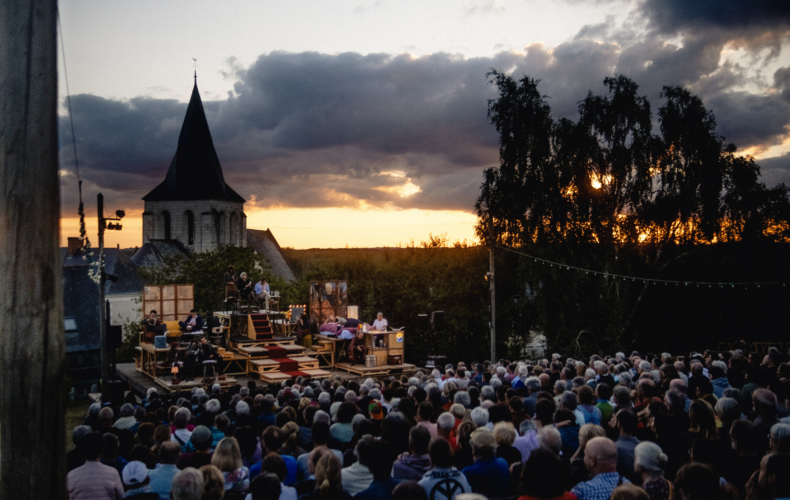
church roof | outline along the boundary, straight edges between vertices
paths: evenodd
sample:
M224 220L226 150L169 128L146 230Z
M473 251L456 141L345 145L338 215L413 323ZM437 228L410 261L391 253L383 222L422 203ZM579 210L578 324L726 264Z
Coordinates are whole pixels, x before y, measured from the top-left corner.
M180 134L177 149L164 181L145 196L144 201L172 201L217 200L239 202L244 203L244 199L225 183L219 160L215 150L200 96L195 83Z

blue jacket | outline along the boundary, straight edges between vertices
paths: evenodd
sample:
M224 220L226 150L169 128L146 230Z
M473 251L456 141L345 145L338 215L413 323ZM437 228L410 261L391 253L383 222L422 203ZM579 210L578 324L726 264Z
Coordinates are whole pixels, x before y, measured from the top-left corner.
M490 498L499 498L506 497L508 493L509 477L509 472L507 463L504 459L495 457L490 459L478 459L471 465L463 469L463 474L467 479L474 493L478 493Z
M728 379L725 377L721 377L715 379L711 381L713 388L714 395L718 398L722 398L725 390L731 388Z

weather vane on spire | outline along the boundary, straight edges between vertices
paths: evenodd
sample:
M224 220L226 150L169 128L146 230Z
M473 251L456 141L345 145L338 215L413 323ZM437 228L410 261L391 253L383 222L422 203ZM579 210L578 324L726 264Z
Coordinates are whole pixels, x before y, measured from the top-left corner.
M196 83L196 58L193 58L194 64L194 73L195 85Z

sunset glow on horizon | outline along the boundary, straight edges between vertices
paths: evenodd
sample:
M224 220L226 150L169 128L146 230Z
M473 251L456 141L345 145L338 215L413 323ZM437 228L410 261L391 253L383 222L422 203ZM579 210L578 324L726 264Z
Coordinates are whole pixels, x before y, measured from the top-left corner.
M270 209L245 209L248 229L271 230L281 247L289 247L297 249L320 248L361 248L406 246L413 242L418 245L422 241L427 241L430 235L446 234L450 244L456 241L476 242L474 231L476 216L468 212L448 210L402 210L335 208L274 208ZM142 211L128 212L122 223L122 231L105 231L105 247L135 248L142 245ZM79 219L75 217L61 217L60 245L66 247L68 237L79 236ZM98 243L96 217L86 217L86 228L92 247L97 247Z

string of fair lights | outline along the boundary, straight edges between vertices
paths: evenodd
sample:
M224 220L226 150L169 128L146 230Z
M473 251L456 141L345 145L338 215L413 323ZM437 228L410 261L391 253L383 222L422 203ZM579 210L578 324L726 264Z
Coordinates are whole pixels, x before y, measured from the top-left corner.
M747 290L749 287L760 288L764 286L786 286L786 282L781 281L759 282L712 282L681 280L672 280L623 275L585 268L540 258L506 246L496 245L497 248L511 252L531 259L533 262L569 271L582 272L589 275L602 276L612 279L625 281L638 282L655 285L662 284L666 286L670 285L692 287L708 287L731 288L742 287Z

